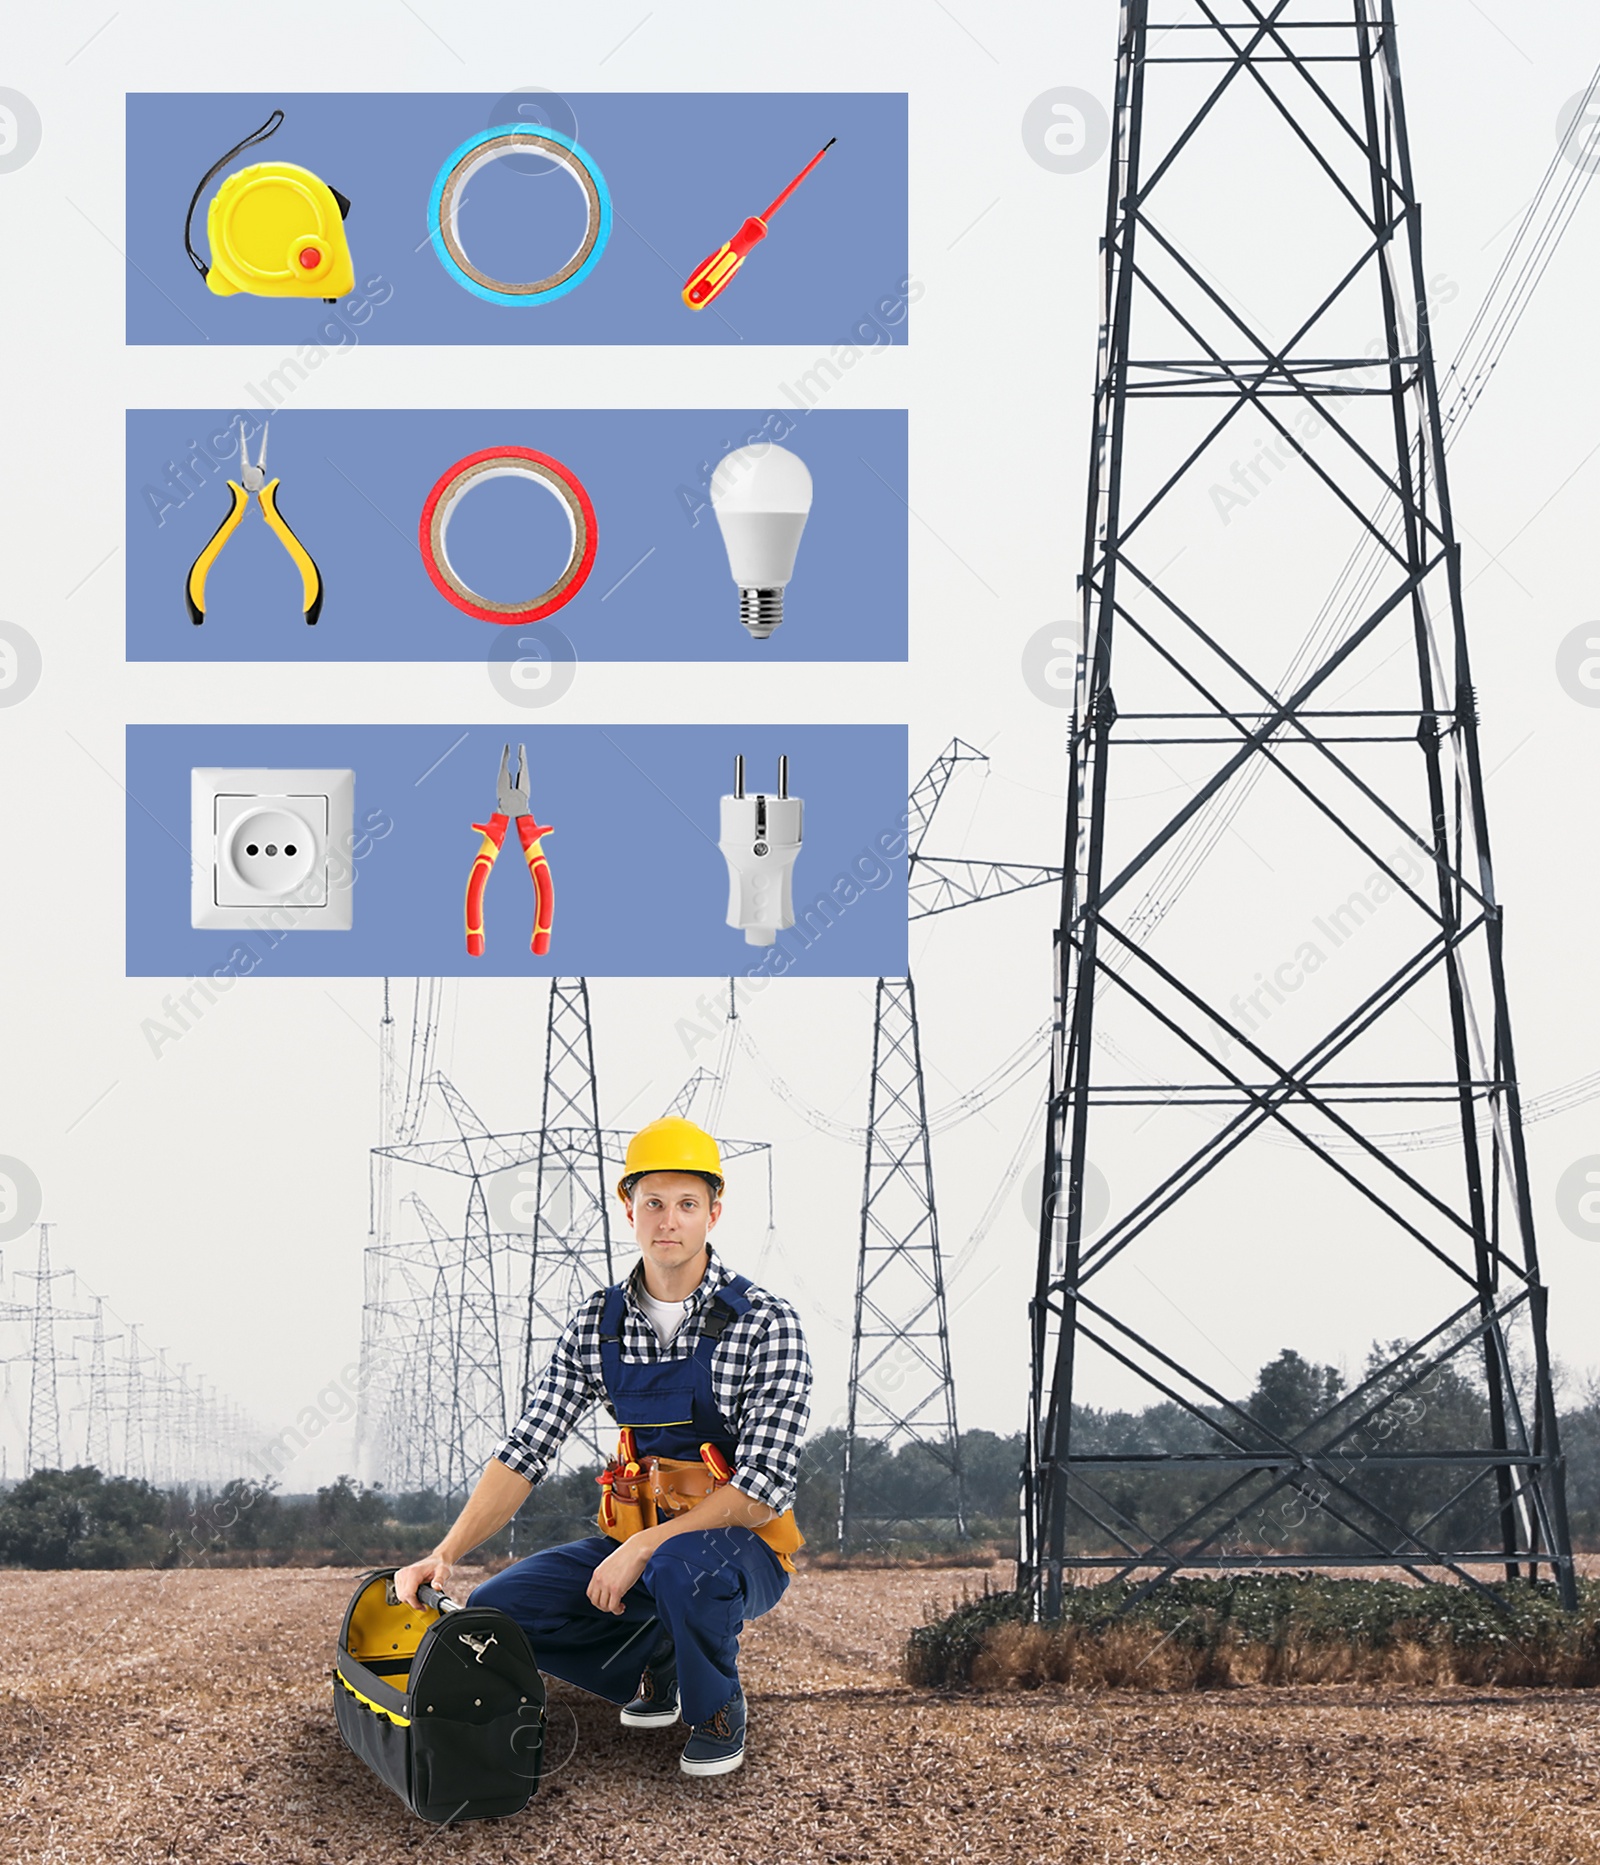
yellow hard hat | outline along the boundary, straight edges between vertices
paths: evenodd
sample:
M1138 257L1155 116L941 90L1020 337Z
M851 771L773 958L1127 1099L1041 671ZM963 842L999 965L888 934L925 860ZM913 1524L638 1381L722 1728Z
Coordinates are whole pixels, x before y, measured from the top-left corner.
M724 1183L717 1145L713 1137L691 1122L678 1116L665 1116L646 1125L630 1141L625 1155L624 1173L617 1186L619 1196L627 1202L636 1179L649 1172L674 1171L698 1174L711 1182L714 1195L720 1195Z

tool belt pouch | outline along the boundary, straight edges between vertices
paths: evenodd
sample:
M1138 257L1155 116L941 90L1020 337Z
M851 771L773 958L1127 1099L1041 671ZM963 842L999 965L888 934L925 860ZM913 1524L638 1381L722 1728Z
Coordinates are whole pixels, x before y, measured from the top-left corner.
M656 1519L653 1508L648 1510L635 1492L633 1478L641 1466L633 1463L608 1467L599 1480L603 1489L596 1521L604 1533L620 1542L648 1527L655 1526Z
M651 1457L638 1460L622 1456L619 1445L619 1458L599 1478L603 1493L597 1522L606 1534L619 1541L691 1508L726 1482L703 1459L693 1460ZM752 1530L771 1548L787 1572L796 1572L791 1557L804 1543L791 1509Z

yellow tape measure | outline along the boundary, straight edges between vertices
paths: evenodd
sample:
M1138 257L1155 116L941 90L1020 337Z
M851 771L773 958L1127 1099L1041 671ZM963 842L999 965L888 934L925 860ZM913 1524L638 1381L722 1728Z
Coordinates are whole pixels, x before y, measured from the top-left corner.
M223 168L245 149L271 136L285 119L280 108L262 126L213 165L194 192L185 225L185 249L210 290L217 294L320 298L331 303L354 290L353 264L343 225L351 203L308 169L286 162L260 162L227 177L209 204L206 223L212 262L202 263L191 242L193 214L203 191Z

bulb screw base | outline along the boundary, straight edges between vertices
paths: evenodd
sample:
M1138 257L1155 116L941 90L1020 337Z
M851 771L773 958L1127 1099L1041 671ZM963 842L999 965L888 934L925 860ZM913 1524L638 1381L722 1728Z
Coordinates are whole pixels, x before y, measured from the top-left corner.
M783 620L783 587L740 587L740 621L752 639L766 639Z

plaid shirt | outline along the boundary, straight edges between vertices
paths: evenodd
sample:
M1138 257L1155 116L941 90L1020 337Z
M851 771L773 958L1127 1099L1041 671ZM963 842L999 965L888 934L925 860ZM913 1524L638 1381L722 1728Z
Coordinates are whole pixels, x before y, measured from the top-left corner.
M781 1514L794 1504L800 1447L809 1416L812 1369L798 1314L790 1303L753 1284L746 1292L750 1310L732 1321L713 1350L710 1379L718 1407L735 1430L737 1442L732 1485ZM601 1404L615 1417L605 1395L599 1339L605 1295L603 1288L586 1297L562 1332L525 1412L494 1456L534 1484L542 1478L555 1451L595 1404ZM644 1275L642 1259L626 1280L621 1352L624 1362L688 1359L700 1336L700 1316L711 1297L733 1277L708 1245L708 1265L671 1343L665 1349L636 1297Z

